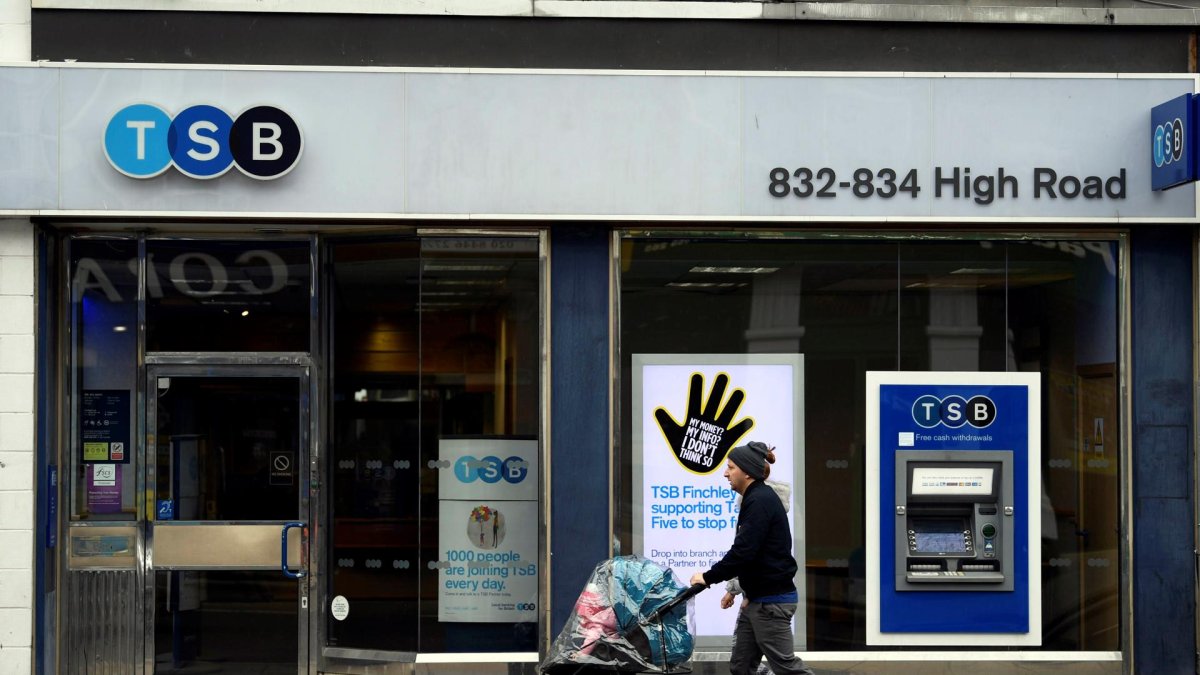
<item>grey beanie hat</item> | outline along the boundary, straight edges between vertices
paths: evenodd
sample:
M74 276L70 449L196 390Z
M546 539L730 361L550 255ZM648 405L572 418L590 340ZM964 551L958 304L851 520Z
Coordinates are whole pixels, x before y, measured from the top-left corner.
M756 480L764 480L767 461L767 455L773 450L764 443L755 441L743 446L737 446L730 451L729 459L750 477Z

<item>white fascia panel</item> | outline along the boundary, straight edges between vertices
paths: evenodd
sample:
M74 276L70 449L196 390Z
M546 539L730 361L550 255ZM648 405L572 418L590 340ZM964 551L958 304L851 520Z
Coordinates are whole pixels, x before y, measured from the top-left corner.
M240 12L266 12L307 13L478 16L532 16L534 0L33 0L32 7L38 9L128 10L145 11Z

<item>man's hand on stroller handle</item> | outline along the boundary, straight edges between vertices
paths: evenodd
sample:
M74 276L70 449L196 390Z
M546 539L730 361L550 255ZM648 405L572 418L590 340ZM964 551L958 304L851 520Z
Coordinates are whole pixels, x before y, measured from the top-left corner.
M691 577L690 581L690 585L703 585L707 587L708 585L704 578L703 573L697 572Z

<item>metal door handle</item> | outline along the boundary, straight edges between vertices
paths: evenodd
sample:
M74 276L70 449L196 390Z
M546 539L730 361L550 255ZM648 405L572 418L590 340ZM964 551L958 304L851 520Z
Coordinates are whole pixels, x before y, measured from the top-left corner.
M297 572L291 572L288 568L288 531L293 528L305 528L304 522L293 521L284 524L281 535L282 542L281 549L281 570L286 577L293 579L300 579L306 575L303 569Z

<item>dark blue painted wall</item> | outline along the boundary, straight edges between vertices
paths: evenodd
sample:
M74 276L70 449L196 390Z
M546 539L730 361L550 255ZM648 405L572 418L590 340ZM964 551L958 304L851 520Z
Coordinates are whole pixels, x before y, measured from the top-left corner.
M609 510L609 443L610 425L608 397L609 379L609 228L595 225L555 225L551 230L550 310L551 324L551 502L550 549L551 639L559 632L569 616L578 595L596 563L609 556L608 526Z
M1133 575L1134 655L1136 672L1156 675L1195 674L1195 563L1193 534L1192 455L1192 315L1192 227L1134 227L1131 237L1133 447Z
M35 478L36 510L33 543L35 554L34 622L33 627L33 673L56 672L53 660L55 652L54 645L48 641L52 636L51 622L54 618L53 605L48 594L56 590L57 584L54 549L48 548L51 530L57 534L57 519L51 515L49 504L51 489L48 478L53 446L55 405L50 395L57 372L52 366L55 340L54 321L56 307L53 280L53 240L39 229L35 237L37 322L36 363L36 415ZM53 498L57 509L57 492Z

